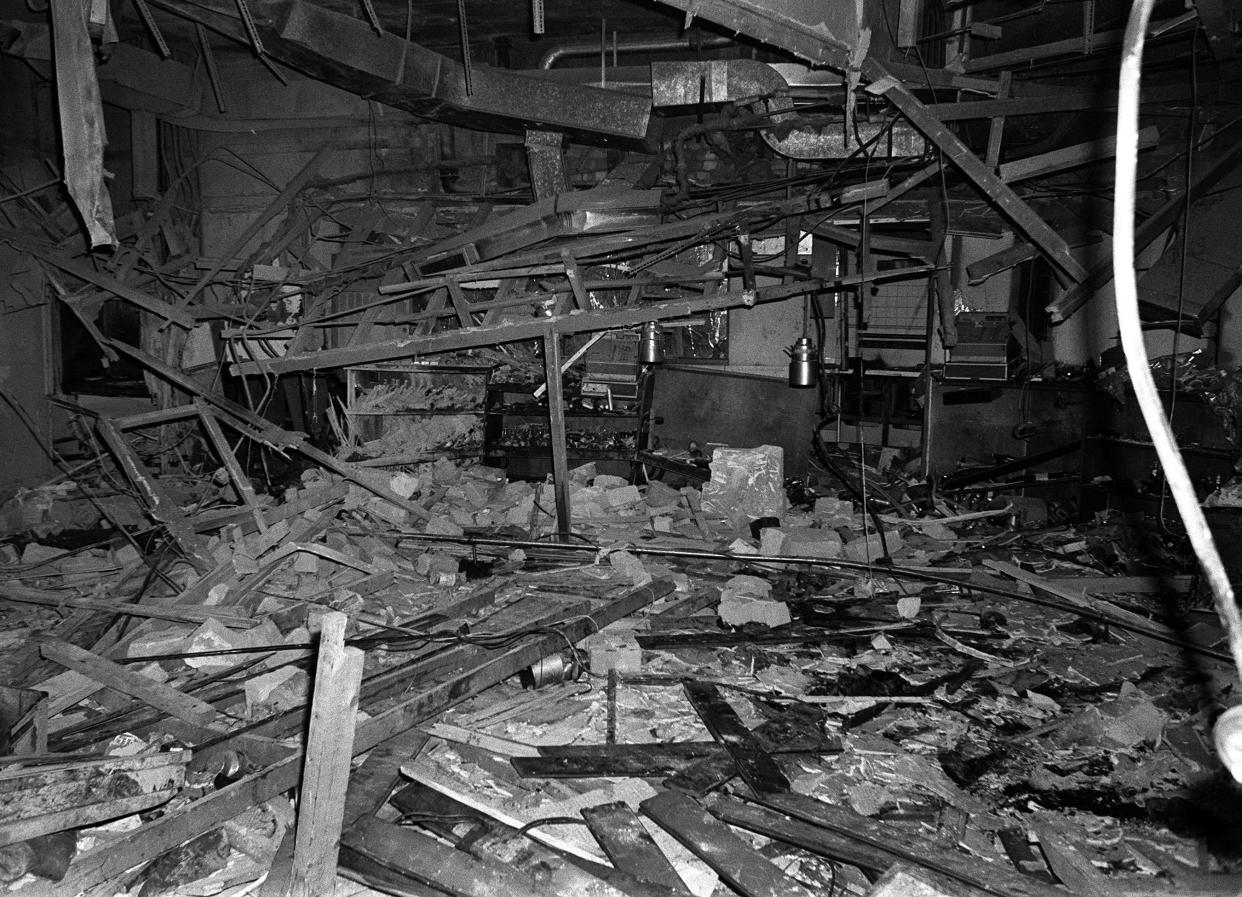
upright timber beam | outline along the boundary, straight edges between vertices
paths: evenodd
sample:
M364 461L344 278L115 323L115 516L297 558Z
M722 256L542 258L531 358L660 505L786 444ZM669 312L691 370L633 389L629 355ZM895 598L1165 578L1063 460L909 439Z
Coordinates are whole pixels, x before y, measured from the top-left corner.
M548 398L550 438L556 506L557 532L562 541L571 537L571 510L568 479L568 465L561 365L561 336L548 324L543 334L544 359Z
M527 130L525 134L525 146L531 183L536 200L541 200L569 190L569 186L564 164L564 134L557 132L534 130Z
M67 189L84 222L92 248L117 245L110 195L104 181L103 154L105 139L102 101L96 71L94 51L89 32L89 19L92 5L84 0L65 0L50 5L55 51L55 67L58 103L64 159L64 178Z
M984 196L996 204L1001 213L1043 253L1060 277L1076 283L1086 278L1087 272L1073 256L1065 242L992 170L981 160L942 122L929 113L926 107L899 81L890 75L878 61L869 58L862 66L864 76L871 82L868 91L885 97L957 166Z

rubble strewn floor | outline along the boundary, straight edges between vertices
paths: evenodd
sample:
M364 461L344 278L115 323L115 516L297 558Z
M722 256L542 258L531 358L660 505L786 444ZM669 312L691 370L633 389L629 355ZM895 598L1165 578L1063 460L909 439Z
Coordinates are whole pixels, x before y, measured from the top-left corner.
M336 817L342 828L338 893L598 893L603 894L866 893L883 873L913 875L938 894L1217 893L1235 890L1241 842L1235 789L1210 751L1210 724L1230 685L1215 619L1198 609L1191 577L1125 570L1125 545L1144 536L1122 518L1080 528L1015 529L1011 511L939 505L931 515L887 518L884 551L871 518L824 485L755 531L750 514L719 511L787 500L758 477L727 487L636 486L586 466L573 472L574 540L552 540L551 485L505 481L502 470L441 460L392 479L425 513L413 513L313 467L280 500L219 530L205 546L212 567L196 572L167 540L127 541L105 527L93 531L64 481L24 495L6 510L24 525L1 549L3 766L0 770L0 871L15 893L258 894L289 873L303 759L325 749L314 741L318 634L326 619L344 613L348 644L365 652L357 718L329 720L337 739L354 739L353 772Z

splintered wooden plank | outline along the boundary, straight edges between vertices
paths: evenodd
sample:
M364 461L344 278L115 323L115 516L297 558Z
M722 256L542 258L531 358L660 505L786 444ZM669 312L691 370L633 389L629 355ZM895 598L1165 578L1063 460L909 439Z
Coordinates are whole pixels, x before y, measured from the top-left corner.
M643 825L637 814L625 802L616 802L583 809L581 812L590 830L614 866L622 871L641 879L665 885L676 893L685 894L689 893L672 865Z
M878 61L869 58L863 65L863 73L872 83L869 89L885 97L974 184L981 194L995 204L1002 214L1040 250L1059 273L1075 282L1082 282L1088 273L1074 257L1063 239L966 145L898 80L892 77Z
M39 646L43 657L89 677L107 687L128 695L178 719L206 728L211 728L221 720L214 707L198 698L187 694L71 644L58 641L46 641Z
M805 795L794 794L754 795L754 802L768 808L855 840L869 849L888 852L893 858L917 863L944 875L1002 897L1065 897L1065 892L1002 863L993 863L940 845L889 824L874 820L847 808L830 805Z
M702 720L715 739L722 744L731 756L739 774L754 789L765 792L789 790L790 784L785 775L713 684L700 682L689 682L684 685L687 696Z
M209 440L214 448L244 503L250 509L259 530L265 533L268 528L253 485L238 461L210 407L200 398L195 397L194 403Z
M133 814L166 803L182 786L189 752L180 751L133 757L113 757L30 768L13 768L0 771L0 846L22 842L39 836Z
M557 626L559 634L533 639L505 650L470 649L455 655L457 662L442 675L429 674L419 679L417 687L401 696L397 703L359 724L352 749L360 754L518 672L551 653L562 649L566 638L575 643L610 623L634 613L675 590L673 581L664 579L636 589L588 614L576 614ZM297 752L123 835L108 844L77 855L61 883L34 882L24 889L25 897L50 897L77 892L113 880L128 870L214 828L249 808L297 785L302 767L302 752Z
M516 897L538 897L539 893L521 874L499 862L477 858L410 828L365 817L342 836L343 849L398 871L417 882L432 886L456 897L494 897L501 894ZM320 893L331 893L331 889Z
M697 797L701 797L720 787L738 775L738 768L727 751L719 755L702 758L685 766L671 775L663 781L665 787L683 792Z
M348 619L344 613L332 611L323 615L314 685L314 690L299 803L291 891L292 897L314 897L333 891L353 747L360 686L365 655L360 649L345 646L344 639Z
M541 756L512 756L510 762L520 776L536 778L566 778L619 777L649 778L672 775L707 756L723 761L733 768L732 761L725 749L713 741L671 744L636 744L555 746L555 750L541 748Z
M643 812L665 829L715 871L728 884L746 897L810 897L810 891L778 868L690 797L675 791L667 791L643 801L640 806Z

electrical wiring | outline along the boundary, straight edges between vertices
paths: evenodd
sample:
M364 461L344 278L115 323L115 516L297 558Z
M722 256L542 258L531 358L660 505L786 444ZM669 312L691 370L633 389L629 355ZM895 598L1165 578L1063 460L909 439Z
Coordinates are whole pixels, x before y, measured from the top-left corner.
M1149 364L1139 312L1136 271L1134 267L1134 214L1138 149L1138 106L1144 38L1155 0L1135 0L1125 32L1119 81L1113 244L1114 291L1121 341L1137 400L1187 534L1210 587L1236 672L1242 676L1242 617L1229 579L1160 399ZM1236 781L1242 782L1242 705L1236 705L1222 714L1215 725L1215 743L1220 758Z

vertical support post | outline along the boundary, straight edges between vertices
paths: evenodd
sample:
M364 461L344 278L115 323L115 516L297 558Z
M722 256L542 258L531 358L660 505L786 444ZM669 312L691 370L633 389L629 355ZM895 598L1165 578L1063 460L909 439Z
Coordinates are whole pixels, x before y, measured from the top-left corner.
M1005 116L997 115L991 119L988 141L985 158L985 163L990 169L995 169L998 163L1002 146ZM1010 90L1012 74L1007 70L1002 72L999 77L996 99L1002 100L1007 98Z
M565 138L563 133L537 130L527 130L525 136L525 146L532 189L537 200L548 198L569 189L568 178L564 164L564 144Z
M317 897L334 891L340 839L355 731L355 724L364 657L362 650L344 647L344 639L347 617L337 611L323 615L301 788L295 841L291 897Z
M556 504L557 530L561 539L567 540L571 533L571 510L568 483L568 464L564 410L563 382L561 372L561 336L550 325L543 333L545 376L547 385L551 450Z

